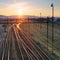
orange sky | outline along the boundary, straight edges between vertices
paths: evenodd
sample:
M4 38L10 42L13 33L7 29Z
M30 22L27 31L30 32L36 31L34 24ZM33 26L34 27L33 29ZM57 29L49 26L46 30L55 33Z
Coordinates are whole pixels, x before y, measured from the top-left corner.
M41 3L42 2L42 0L41 1L37 0L37 2L34 3L34 2L31 0L31 4L30 1L22 1L22 2L16 2L16 1L14 3L11 3L10 2L6 4L7 1L6 2L4 2L4 4L3 3L0 3L2 6L0 6L0 15L19 15L20 14L20 15L36 15L36 16L40 16L40 12L42 16L51 16L51 6L50 6L50 3L49 4L46 2L45 3ZM55 3L57 6L55 6L55 10L54 11L56 12L54 14L55 16L60 16L60 9L59 6ZM21 10L23 10L21 14ZM40 2L41 4L38 3ZM57 0L57 1L59 1ZM4 5L5 4L5 6ZM11 0L12 1L12 0ZM46 4L47 3L47 4ZM38 5L37 5L38 4ZM44 4L45 4L45 5ZM58 6L58 7L57 7ZM19 10L20 10L20 11Z

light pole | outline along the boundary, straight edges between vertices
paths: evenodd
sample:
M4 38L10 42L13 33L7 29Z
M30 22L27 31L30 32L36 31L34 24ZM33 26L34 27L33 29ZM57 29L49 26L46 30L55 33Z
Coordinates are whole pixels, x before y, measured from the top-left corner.
M52 55L53 53L53 47L54 35L54 7L53 3L51 4L52 10Z

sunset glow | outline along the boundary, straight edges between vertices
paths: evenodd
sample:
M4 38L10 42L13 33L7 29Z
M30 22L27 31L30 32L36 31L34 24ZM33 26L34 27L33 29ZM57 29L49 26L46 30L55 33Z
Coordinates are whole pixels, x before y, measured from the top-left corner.
M59 14L60 10L60 7L59 9L60 4L59 6L60 2L59 4L60 0L52 0L54 1L50 0L52 1L49 0L44 1L46 0L22 0L24 1L18 0L8 0L6 1L2 0L0 3L1 3L0 8L0 15L8 15L6 16L11 15L21 15L19 16L24 15L33 15L40 16L40 12L42 15L43 16L51 16L51 4L53 1L54 5L55 13L54 15L56 16L60 16L60 12Z
M24 10L23 9L19 9L17 12L17 14L21 16L22 14L23 16Z

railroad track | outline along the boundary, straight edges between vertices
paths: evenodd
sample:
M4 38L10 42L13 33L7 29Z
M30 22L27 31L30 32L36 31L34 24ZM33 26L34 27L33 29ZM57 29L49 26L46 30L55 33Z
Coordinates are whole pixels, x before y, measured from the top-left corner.
M18 39L19 41L20 39L21 44L22 42L23 47L27 52L29 54L28 50L31 52L29 53L33 53L32 54L36 60L52 60L48 57L47 53L46 55L45 52L35 43L37 42L35 42L31 39L29 35L26 34L23 30L19 29L15 26L14 30L15 28L15 34ZM32 58L32 60L33 60L33 59Z
M1 55L0 60L9 60L9 52L10 54L9 50L10 46L9 44L9 40L7 39L9 34L9 31L8 34L6 37L6 38L2 43L2 51L0 57Z
M0 60L51 60L47 54L36 44L36 42L31 39L30 36L25 33L22 29L17 29L19 28L15 25L12 25L8 28L7 32L7 36L5 40L5 42L3 42L3 45L2 52Z

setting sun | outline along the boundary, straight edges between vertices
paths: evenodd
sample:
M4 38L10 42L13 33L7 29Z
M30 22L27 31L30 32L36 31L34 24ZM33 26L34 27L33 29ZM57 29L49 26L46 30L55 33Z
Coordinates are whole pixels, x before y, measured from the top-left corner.
M18 15L23 15L24 11L23 9L19 9L18 11Z

